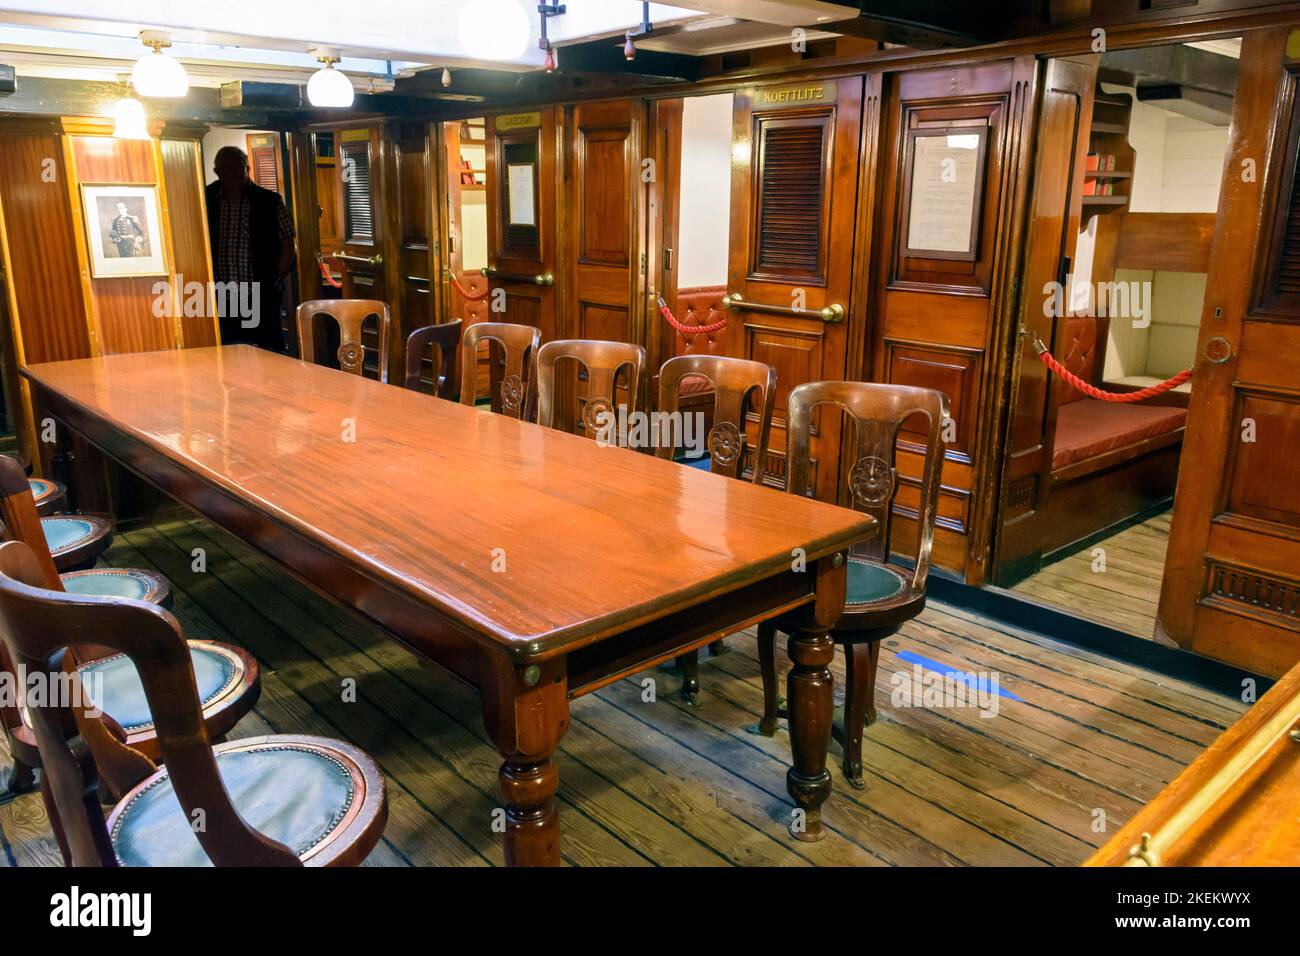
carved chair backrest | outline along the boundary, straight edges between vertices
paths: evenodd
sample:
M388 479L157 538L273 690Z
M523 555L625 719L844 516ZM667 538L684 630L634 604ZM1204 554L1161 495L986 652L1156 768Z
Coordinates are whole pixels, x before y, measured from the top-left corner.
M374 317L377 323L379 381L388 381L388 359L391 318L387 304L379 300L349 299L321 299L302 302L297 309L296 320L301 358L309 362L315 362L317 357L315 336L318 316L323 316L333 320L338 327L340 340L337 356L340 369L351 374L364 375L366 349L362 339L362 327L367 320Z
M475 405L477 397L478 349L481 342L497 343L503 353L504 364L497 393L491 396L492 410L513 418L526 418L530 381L530 368L534 361L540 343L541 331L535 327L511 323L481 322L469 326L463 333L460 400L462 404Z
M904 424L916 416L924 416L926 423L922 432L905 432L904 442L922 455L919 480L918 531L914 559L913 592L923 587L928 573L945 450L944 433L950 419L948 396L934 390L908 386L859 382L827 381L802 384L790 393L787 415L788 491L812 497L810 442L812 413L821 405L837 406L846 416L845 448L852 448L851 457L842 462L835 503L870 514L879 522L879 534L854 549L854 553L878 561L886 561L890 554L893 506L899 485L895 456Z
M716 355L694 354L672 357L661 366L659 380L659 411L671 415L680 412L680 386L682 379L692 375L702 376L711 384L714 396L714 423L705 445L711 459L710 471L730 477L741 477L749 449L746 426L748 413L758 415L757 442L752 451L753 482L761 483L764 476L776 386L776 371L765 363ZM657 451L658 457L672 458L674 442L661 439Z
M538 350L536 369L538 412L537 421L540 426L576 432L580 422L587 437L596 437L609 416L617 417L618 389L620 382L627 390L627 409L629 413L635 411L646 354L641 346L618 342L586 340L557 340L545 344ZM568 411L568 417L576 420L560 421L564 414L558 407L560 400L556 371L558 363L565 359L572 359L586 369L588 387L580 416L574 407ZM612 441L617 434L615 429L605 428Z

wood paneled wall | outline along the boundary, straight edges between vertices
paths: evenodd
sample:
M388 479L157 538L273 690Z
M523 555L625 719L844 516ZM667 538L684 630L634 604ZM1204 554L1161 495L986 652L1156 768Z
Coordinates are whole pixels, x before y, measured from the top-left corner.
M0 230L3 246L9 360L18 365L87 357L98 354L217 344L210 297L207 316L154 316L155 285L179 274L186 281L209 282L211 272L197 130L165 139L121 140L111 137L111 125L102 119L52 118L9 121L0 137ZM91 278L81 195L82 184L132 184L157 186L167 275L131 278ZM35 413L25 386L13 415L24 451L41 462L34 431Z

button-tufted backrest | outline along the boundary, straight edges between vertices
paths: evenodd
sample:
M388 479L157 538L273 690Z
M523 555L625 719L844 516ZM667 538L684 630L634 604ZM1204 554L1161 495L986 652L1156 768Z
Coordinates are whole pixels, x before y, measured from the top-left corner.
M672 306L675 317L685 326L707 326L727 319L728 312L721 301L727 293L725 286L680 289ZM673 337L673 355L725 355L728 327L715 332L688 335L669 329Z
M1088 316L1071 316L1067 319L1064 339L1059 347L1057 355L1063 365L1071 372L1087 382L1092 383L1097 349L1097 323L1095 318ZM1058 406L1083 399L1085 395L1059 378L1055 382L1055 393Z

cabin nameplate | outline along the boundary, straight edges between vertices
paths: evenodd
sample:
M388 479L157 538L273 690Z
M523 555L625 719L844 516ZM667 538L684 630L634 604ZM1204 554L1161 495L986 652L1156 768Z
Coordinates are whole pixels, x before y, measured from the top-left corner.
M494 119L494 128L499 132L539 128L541 124L541 113L537 111L496 115Z
M837 96L837 88L834 84L820 83L806 83L796 86L787 86L755 89L752 100L756 109L765 109L828 104L834 102Z

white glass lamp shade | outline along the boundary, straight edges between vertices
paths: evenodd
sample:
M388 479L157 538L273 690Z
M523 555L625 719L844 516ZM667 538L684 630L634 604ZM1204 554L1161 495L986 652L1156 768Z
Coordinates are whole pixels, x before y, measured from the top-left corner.
M119 100L114 109L115 126L113 136L122 139L146 140L150 138L146 126L146 120L143 106L140 101L133 98L128 97Z
M350 81L344 74L333 68L331 64L327 65L312 75L307 85L307 93L309 101L314 107L350 107L354 99L354 90Z
M506 61L520 58L527 47L531 30L529 14L520 0L474 0L461 5L458 24L459 38L467 56L473 59L491 61Z
M138 59L132 71L132 84L140 96L174 98L183 97L188 93L189 79L182 65L172 57L160 51L153 51Z

